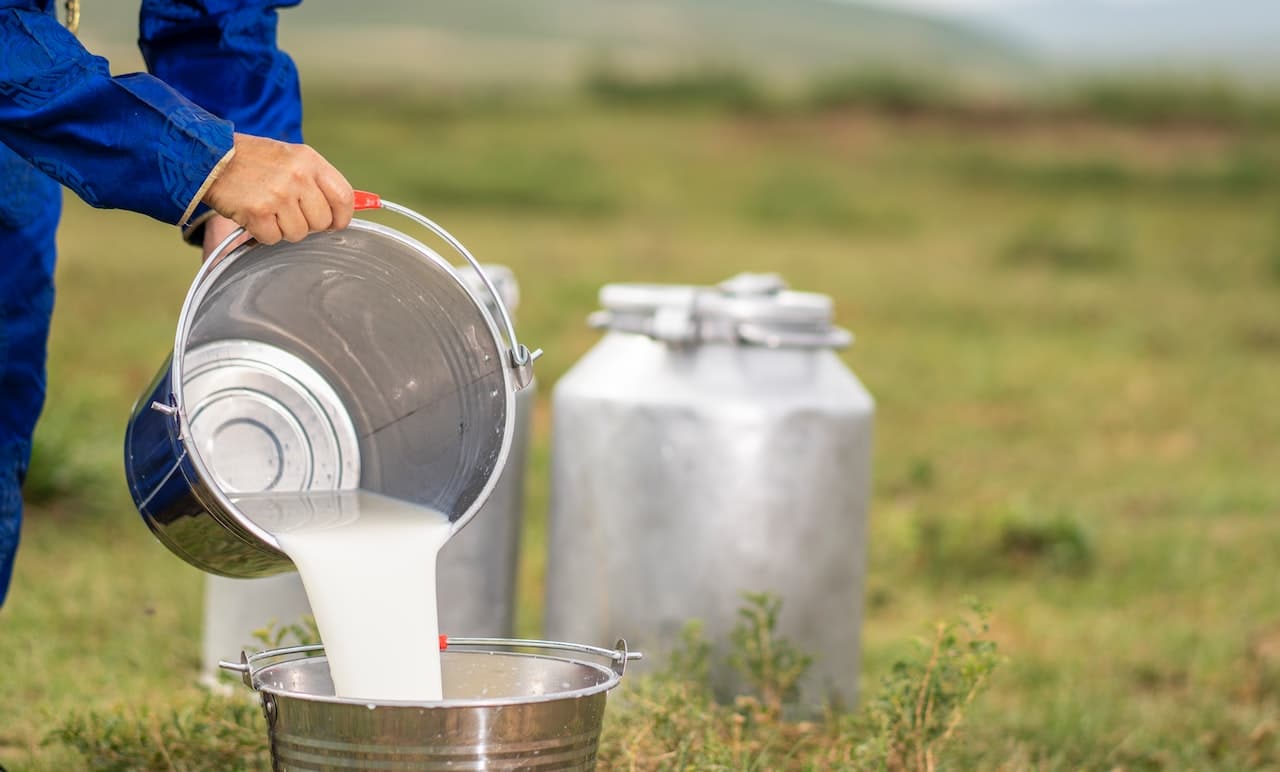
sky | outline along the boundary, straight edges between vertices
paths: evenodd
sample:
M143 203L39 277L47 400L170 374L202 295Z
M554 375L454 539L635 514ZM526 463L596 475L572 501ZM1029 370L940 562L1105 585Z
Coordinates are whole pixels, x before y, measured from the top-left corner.
M943 14L1005 32L1042 55L1078 66L1142 65L1179 67L1237 73L1274 80L1280 60L1280 0L861 0L886 7Z
M888 6L911 7L927 10L955 11L959 12L996 10L1020 6L1033 5L1039 3L1043 4L1043 0L878 0L878 4ZM1106 4L1127 6L1144 5L1158 5L1162 0L1103 0Z

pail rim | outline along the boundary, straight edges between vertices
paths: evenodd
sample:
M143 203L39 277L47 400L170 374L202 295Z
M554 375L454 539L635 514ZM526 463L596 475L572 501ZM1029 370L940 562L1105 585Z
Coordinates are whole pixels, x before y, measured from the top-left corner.
M626 662L644 657L640 652L627 652L625 641L618 641L619 650L599 649L595 647L540 641L488 639L460 639L450 639L450 647L460 645L468 648L442 651L442 656L504 657L550 661L583 667L599 675L601 680L589 686L544 693L507 697L452 698L434 701L388 700L343 697L290 690L262 684L262 675L276 669L327 659L322 645L302 646L263 651L250 655L242 653L240 663L220 662L222 668L241 673L247 686L255 691L279 697L315 702L374 708L448 709L501 707L554 702L562 700L587 698L610 691L619 684L625 671ZM506 651L478 647L486 645L520 648L545 648L591 654L609 659L615 664L611 667L576 657L560 657L542 653ZM256 661L271 660L269 664L255 667Z

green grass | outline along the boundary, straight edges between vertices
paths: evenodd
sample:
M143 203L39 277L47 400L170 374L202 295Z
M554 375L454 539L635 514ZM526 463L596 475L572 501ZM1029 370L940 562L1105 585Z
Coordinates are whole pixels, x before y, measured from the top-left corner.
M384 94L315 94L308 101L308 137L358 184L430 213L462 238L482 260L509 264L521 280L521 336L543 348L520 590L520 633L537 634L544 558L549 395L556 378L598 339L583 323L605 281L716 282L740 270L778 270L797 288L827 292L860 342L844 356L879 400L862 677L871 700L919 631L976 595L992 608L990 635L1005 658L939 760L944 768L1139 769L1267 768L1280 763L1280 583L1273 580L1280 547L1280 401L1276 400L1280 331L1275 168L1280 136L1228 128L1037 122L1004 124L840 112L752 114L696 109L665 111L564 101L534 106L494 103L476 109L402 102ZM196 710L201 576L159 546L137 519L121 480L119 448L128 411L171 346L175 316L198 259L164 225L71 203L65 217L47 411L38 435L31 504L12 595L0 617L0 764L12 769L74 769L85 764L74 744L42 740L74 716L146 716L162 738L189 736L174 711ZM1244 190L1229 184L1175 184L1190 169L1230 169L1234 163L1261 181ZM639 742L622 698L615 703L606 755L621 760ZM100 739L135 729L76 725Z

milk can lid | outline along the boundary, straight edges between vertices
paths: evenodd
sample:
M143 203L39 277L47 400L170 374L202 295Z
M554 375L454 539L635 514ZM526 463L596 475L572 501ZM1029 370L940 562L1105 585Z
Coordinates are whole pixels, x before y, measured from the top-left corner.
M600 300L605 309L590 316L589 323L594 327L645 335L673 345L690 345L709 342L733 343L778 348L842 348L852 343L852 334L832 324L833 305L830 297L820 294L790 291L782 278L776 274L742 273L713 287L645 284L610 284L601 289Z

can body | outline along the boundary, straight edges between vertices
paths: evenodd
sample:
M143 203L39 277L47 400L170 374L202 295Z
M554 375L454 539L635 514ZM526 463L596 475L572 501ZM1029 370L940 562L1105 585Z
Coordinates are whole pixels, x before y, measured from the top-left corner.
M651 651L671 650L688 620L700 620L710 641L722 645L730 638L745 593L769 592L783 600L778 632L815 659L801 686L803 702L815 705L834 699L847 704L856 700L865 555L865 523L869 489L873 403L866 389L831 350L815 348L770 348L721 343L674 347L641 335L610 332L558 382L553 394L552 480L545 633L567 639L592 639L617 629ZM717 688L728 695L746 688L733 672L717 672Z

